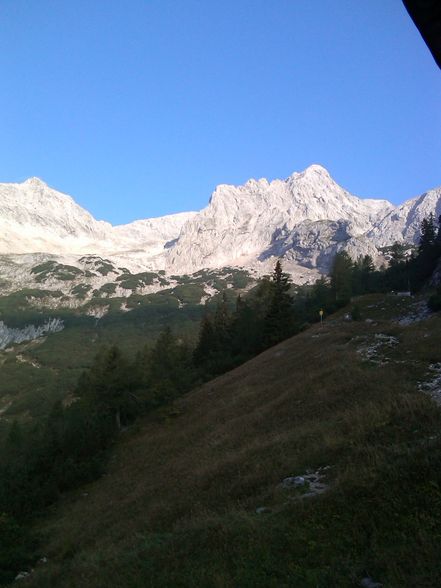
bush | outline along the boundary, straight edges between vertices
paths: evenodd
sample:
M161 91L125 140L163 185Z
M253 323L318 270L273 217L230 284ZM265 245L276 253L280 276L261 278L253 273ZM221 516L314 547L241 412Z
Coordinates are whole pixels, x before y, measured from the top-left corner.
M352 320L356 321L360 321L361 319L361 311L359 306L358 305L354 305L351 311L351 316Z
M28 565L31 560L33 545L26 530L21 526L10 516L5 513L0 513L0 585L11 582L14 578L18 570Z
M429 298L428 302L428 306L431 311L436 312L441 310L441 285L434 294Z

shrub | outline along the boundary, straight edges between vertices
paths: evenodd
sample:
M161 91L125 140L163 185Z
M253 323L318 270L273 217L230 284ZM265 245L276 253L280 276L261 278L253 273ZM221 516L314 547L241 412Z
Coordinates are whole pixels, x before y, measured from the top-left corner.
M428 302L428 306L431 311L436 312L441 310L441 286L439 286L436 292L429 298Z
M352 306L351 315L352 320L356 321L360 321L361 319L361 311L359 306L357 305Z

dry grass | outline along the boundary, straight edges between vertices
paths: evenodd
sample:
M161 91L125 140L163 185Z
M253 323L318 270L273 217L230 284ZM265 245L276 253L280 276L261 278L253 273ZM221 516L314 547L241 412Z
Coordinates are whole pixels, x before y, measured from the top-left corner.
M180 400L169 412L162 410L127 431L116 448L104 478L66 497L39 526L44 538L44 552L50 563L38 569L25 585L90 587L107 586L351 586L362 573L380 573L387 586L438 586L441 580L432 551L437 548L430 513L437 514L437 496L432 496L441 480L439 472L430 473L440 454L437 432L441 424L440 414L429 399L417 391L416 382L423 377L429 362L441 360L441 317L437 317L403 328L389 320L396 312L396 302L373 295L360 301L363 318L372 317L376 323L345 323L340 314L271 349L241 367L209 383ZM277 486L283 478L331 464L328 479L332 489L321 497L295 502ZM355 337L373 337L378 332L396 336L400 343L387 353L391 362L381 367L361 360ZM423 478L414 488L408 470L418 467ZM375 509L397 519L383 522L368 514ZM433 482L428 506L417 494ZM261 516L254 515L257 506L270 506L272 514ZM403 533L414 533L408 549ZM409 571L409 557L414 559L414 572ZM403 518L403 509L417 509Z

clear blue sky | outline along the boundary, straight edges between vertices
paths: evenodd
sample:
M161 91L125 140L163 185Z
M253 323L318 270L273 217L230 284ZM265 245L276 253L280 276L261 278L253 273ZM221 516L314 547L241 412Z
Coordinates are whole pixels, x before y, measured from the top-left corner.
M397 203L441 184L441 75L400 0L0 0L0 181L21 181L33 175L71 195L97 217L115 223L203 207L218 183L241 183L252 177L284 178L314 162L323 164L340 184L359 196L385 197Z

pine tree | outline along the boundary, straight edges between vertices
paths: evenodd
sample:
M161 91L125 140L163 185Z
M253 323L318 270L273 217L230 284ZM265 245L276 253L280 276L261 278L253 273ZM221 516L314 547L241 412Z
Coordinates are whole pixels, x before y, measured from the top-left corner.
M381 277L383 290L401 291L410 289L410 268L411 258L406 253L406 247L403 243L395 242L390 249L391 256L389 262L388 268L385 271L383 268L383 274Z
M361 278L362 292L366 293L371 291L373 286L373 275L375 271L374 261L370 255L364 255L361 266Z
M213 322L206 313L201 322L198 341L193 353L193 359L194 363L197 367L201 367L207 364L211 355L215 350L215 339Z
M435 242L439 245L441 245L441 213L438 218L438 225Z
M363 283L363 257L359 256L353 265L352 270L352 293L355 295L359 295L364 292Z
M391 246L390 250L391 256L389 262L389 266L395 266L399 265L405 261L406 257L405 255L406 251L405 245L397 241Z
M183 340L179 339L174 335L169 327L166 327L159 337L150 352L148 364L149 366L146 382L146 386L149 392L150 401L157 405L162 404L175 398L190 388L194 378L194 374L192 370L191 353L189 348Z
M315 321L319 319L319 311L322 310L327 311L328 313L333 311L335 307L333 292L329 282L324 277L317 280L312 288L311 295L311 307L313 314L309 319Z
M372 257L368 255L363 256L359 256L352 268L352 290L353 294L358 295L369 292L372 285L372 278L375 268Z
M199 336L198 342L193 354L193 360L196 367L200 368L202 377L207 378L224 372L231 368L233 364L232 355L232 317L229 308L227 298L225 293L223 293L221 300L217 302L216 309L212 319L206 315L202 321Z
M232 318L230 331L231 335L231 351L236 364L253 356L261 348L262 326L262 320L257 305L248 300L243 300L239 294L236 303L236 308Z
M438 242L438 232L435 225L435 218L432 212L430 215L421 222L420 231L420 238L417 256L413 262L412 267L413 280L416 291L423 287L434 271L439 257L441 253L441 247Z
M219 352L226 352L230 345L230 340L231 316L228 307L226 293L223 291L221 301L217 303L213 324L216 349Z
M331 287L336 301L340 304L346 304L350 299L352 295L352 272L353 264L351 259L345 251L342 251L337 253L334 259L331 274Z
M131 377L128 363L117 346L113 346L109 349L102 349L97 355L94 362L89 371L84 373L80 379L77 388L77 394L90 402L93 409L97 409L113 415L114 421L117 429L121 429L121 419L124 412L130 401L131 390L133 383Z
M421 222L420 229L419 252L422 253L426 253L430 252L433 247L435 243L436 236L435 219L433 213L430 213L428 217Z
M263 344L264 348L274 345L290 336L294 335L294 323L293 300L289 292L291 285L291 281L289 275L283 272L280 260L278 260L274 269L271 279L272 288L269 307L264 319L263 330Z
M435 249L435 256L438 262L441 258L441 215L439 215L438 220L438 225L436 233L435 241L434 245Z

